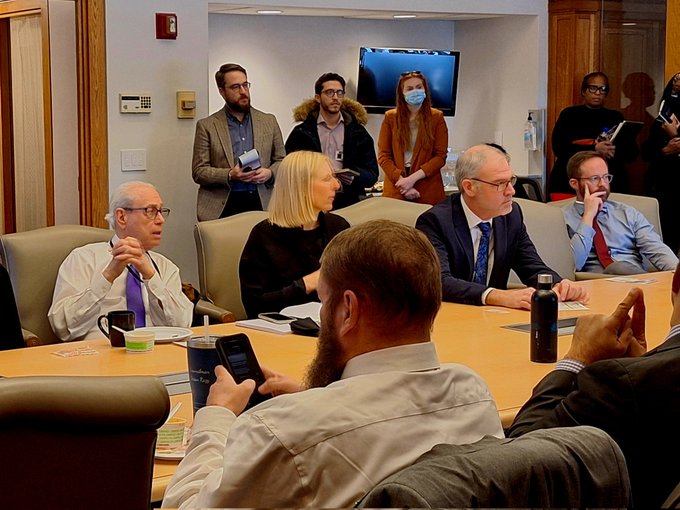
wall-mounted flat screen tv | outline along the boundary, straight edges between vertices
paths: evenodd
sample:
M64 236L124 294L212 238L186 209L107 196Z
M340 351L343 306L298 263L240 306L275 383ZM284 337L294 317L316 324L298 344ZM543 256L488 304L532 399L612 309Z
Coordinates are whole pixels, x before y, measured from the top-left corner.
M432 96L433 107L442 110L445 115L450 116L455 115L458 75L460 63L460 51L446 50L379 48L361 47L359 53L359 72L357 90L357 100L371 113L383 113L389 109L395 108L396 86L403 72L418 70L426 76Z

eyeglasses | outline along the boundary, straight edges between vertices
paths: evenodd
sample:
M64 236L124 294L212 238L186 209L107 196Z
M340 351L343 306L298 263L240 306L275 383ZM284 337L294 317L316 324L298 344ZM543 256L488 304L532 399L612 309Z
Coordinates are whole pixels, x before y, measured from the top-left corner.
M123 208L124 210L129 211L142 211L147 218L151 220L155 220L159 212L166 219L170 214L170 208L159 208L151 206L149 207L127 208Z
M593 85L591 85L590 84L586 86L586 90L591 93L594 93L599 92L603 94L607 94L609 90L609 87L605 85L601 86Z
M244 90L248 90L251 86L251 83L247 81L239 84L235 84L224 88L227 88L234 92L238 92L242 87Z
M588 177L580 177L577 179L582 180L586 180L593 184L598 185L599 185L600 181L602 181L606 183L610 183L613 179L613 175L611 174L605 174L603 175L595 175Z
M339 96L337 97L342 99L345 95L345 91L341 89L336 90L332 89L322 90L321 94L325 95L326 97L331 98L335 95Z
M413 70L411 71L407 71L400 73L400 76L403 77L410 75L418 75L418 76L422 75L422 72L418 70Z
M491 186L494 186L498 192L504 192L510 184L510 186L514 187L517 181L517 176L513 175L510 180L497 183L489 182L481 179L475 178L469 178L475 181L484 183Z

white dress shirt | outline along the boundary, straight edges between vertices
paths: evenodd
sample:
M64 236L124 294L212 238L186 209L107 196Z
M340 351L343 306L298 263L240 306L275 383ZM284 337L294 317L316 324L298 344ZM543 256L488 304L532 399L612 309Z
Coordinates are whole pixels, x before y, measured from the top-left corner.
M111 246L108 241L86 245L75 249L69 254L60 267L48 316L53 331L63 342L103 336L97 325L97 318L113 310L127 310L126 295L127 269L111 283L103 277L102 272L111 259ZM157 269L152 279L145 280L142 286L142 296L145 308L147 326L172 326L187 327L191 325L193 313L193 304L182 292L179 270L171 261L159 253L148 252Z
M340 380L325 387L272 398L237 417L223 407L209 406L197 411L191 443L166 491L163 507L249 507L253 508L296 507L350 507L378 482L407 465L439 443L472 443L487 435L504 437L496 406L484 381L468 367L453 364L439 365L434 344L428 342L384 349L357 356L348 362Z

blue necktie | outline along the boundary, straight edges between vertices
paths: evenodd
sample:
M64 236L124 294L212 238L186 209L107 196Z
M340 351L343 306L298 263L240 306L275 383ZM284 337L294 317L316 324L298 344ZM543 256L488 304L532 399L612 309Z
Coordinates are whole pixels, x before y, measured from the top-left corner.
M482 235L480 240L476 263L475 266L473 278L473 282L486 285L487 279L488 255L491 225L487 222L482 222L477 225L481 231Z
M126 283L126 294L127 308L135 312L135 327L143 327L146 325L145 318L145 309L142 295L141 282L141 278L134 268L128 265L128 271Z

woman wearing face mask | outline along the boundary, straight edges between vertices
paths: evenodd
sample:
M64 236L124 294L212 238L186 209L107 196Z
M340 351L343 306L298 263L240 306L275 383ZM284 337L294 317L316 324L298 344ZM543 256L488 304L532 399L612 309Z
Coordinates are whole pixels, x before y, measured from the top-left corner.
M664 242L676 253L680 248L680 223L677 218L680 208L678 201L678 186L680 186L680 72L670 79L663 92L660 104L661 113L651 127L649 136L642 146L643 158L651 163L646 178L646 192L657 199L659 203L659 210Z
M433 205L444 199L445 195L440 170L445 165L448 141L448 131L442 112L431 107L430 93L426 78L418 70L402 74L397 86L397 108L387 111L381 127L378 144L379 151L378 161L385 175L383 196Z

